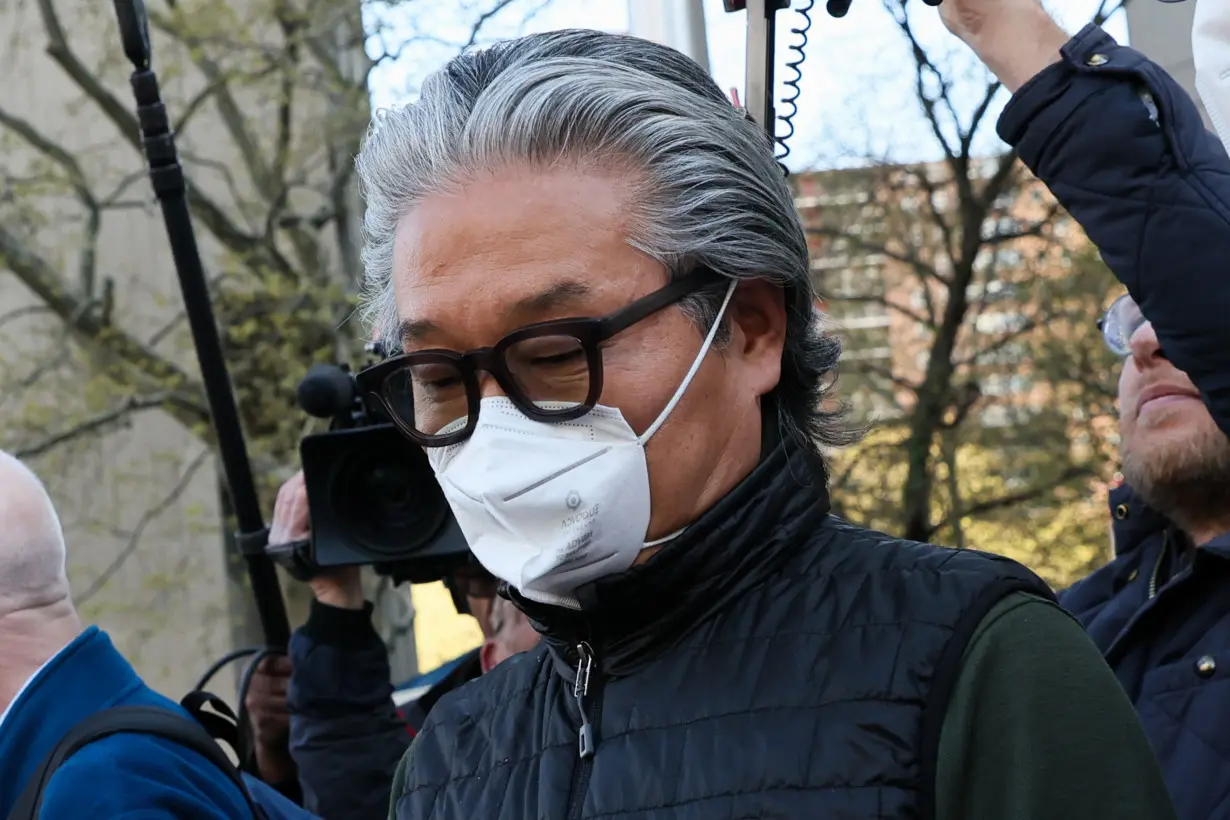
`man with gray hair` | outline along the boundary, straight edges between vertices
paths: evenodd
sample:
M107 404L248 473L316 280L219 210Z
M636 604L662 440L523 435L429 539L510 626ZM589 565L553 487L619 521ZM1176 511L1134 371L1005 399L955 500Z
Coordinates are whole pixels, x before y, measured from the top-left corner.
M360 374L360 384L409 438L423 446L474 553L544 638L538 649L512 658L439 701L399 767L390 816L399 820L494 818L909 818L1165 818L1174 816L1155 762L1130 705L1093 645L1034 574L1001 557L904 541L849 525L831 515L822 450L856 438L828 399L840 345L819 330L804 231L769 141L695 63L671 49L627 36L566 31L530 36L459 56L427 80L416 103L380 116L357 162L366 202L368 313L384 339L398 339L404 352Z
M242 785L219 748L204 747L218 763L165 735L145 733L128 724L111 734L98 725L96 736L41 779L41 763L93 718L114 713L112 707L153 707L154 714L197 730L200 743L214 743L179 706L148 688L98 627L83 628L73 603L66 574L66 550L60 522L48 494L37 477L16 458L0 450L0 816L14 820L140 817L147 820L226 820L253 817L258 805L268 820L312 817L254 779Z

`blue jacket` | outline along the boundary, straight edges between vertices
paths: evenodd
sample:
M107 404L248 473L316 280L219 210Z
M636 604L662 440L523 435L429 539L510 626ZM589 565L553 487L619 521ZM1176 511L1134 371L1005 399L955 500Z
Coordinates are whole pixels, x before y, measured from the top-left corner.
M225 775L195 753L169 741L148 735L118 734L90 744L71 757L52 777L45 791L40 817L46 820L80 820L98 818L140 820L248 820L252 815L241 794ZM178 705L147 687L103 631L90 626L45 666L23 691L0 726L0 817L7 817L34 769L71 727L92 713L120 705L159 706L188 716ZM275 818L311 818L265 785L249 778L248 784L254 799Z
M1218 138L1206 131L1192 101L1162 69L1090 25L1065 46L1061 59L1017 92L1000 119L1000 133L1084 229L1152 323L1168 359L1192 378L1217 424L1230 435L1230 160ZM1060 601L1083 622L1136 706L1162 766L1180 819L1230 818L1230 568L1230 533L1201 548L1188 563L1171 525L1124 486L1111 495L1115 552L1114 561L1064 592Z

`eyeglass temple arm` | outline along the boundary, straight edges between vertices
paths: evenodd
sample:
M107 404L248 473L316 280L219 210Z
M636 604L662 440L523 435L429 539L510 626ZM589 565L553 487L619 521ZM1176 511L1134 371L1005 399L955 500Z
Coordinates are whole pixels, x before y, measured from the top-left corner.
M601 320L603 330L602 337L607 338L620 332L697 291L710 281L703 268L673 280L662 288L643 297Z

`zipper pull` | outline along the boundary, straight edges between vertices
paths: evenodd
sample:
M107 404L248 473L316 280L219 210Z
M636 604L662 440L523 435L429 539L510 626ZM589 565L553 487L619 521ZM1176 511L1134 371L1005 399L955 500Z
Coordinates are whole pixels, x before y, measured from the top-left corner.
M587 642L581 642L577 645L578 657L578 664L574 688L574 695L579 707L582 722L579 732L579 753L580 759L585 760L593 757L595 750L594 729L590 721L586 700L589 689L594 662L593 650Z

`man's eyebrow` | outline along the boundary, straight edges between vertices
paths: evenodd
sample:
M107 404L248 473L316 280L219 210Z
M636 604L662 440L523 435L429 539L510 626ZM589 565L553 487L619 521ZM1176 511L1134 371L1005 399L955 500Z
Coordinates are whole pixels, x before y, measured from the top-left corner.
M408 344L416 341L423 336L438 329L436 324L428 320L402 320L398 326L398 339L404 344Z
M587 296L591 293L591 288L586 284L572 279L558 282L538 293L518 300L513 307L512 314L542 313Z
M517 301L509 311L511 315L540 314L588 296L592 289L585 283L573 280L565 280L554 284L538 293L523 298ZM426 319L401 320L398 327L398 337L403 345L413 343L430 333L439 330L439 326L434 322Z

